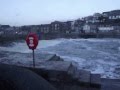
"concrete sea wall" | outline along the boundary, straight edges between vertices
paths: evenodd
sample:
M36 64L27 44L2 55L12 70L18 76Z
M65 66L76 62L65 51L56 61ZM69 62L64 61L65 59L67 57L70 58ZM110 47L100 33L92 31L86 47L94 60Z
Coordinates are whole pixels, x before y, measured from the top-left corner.
M76 64L76 63L65 61L57 55L41 54L42 55L41 58L38 58L42 61L38 63L40 64L38 65L36 61L36 67L34 68L31 66L21 66L21 64L13 64L15 65L0 64L0 86L4 88L6 88L6 86L9 88L9 86L14 88L14 85L17 86L23 85L26 88L30 85L31 89L26 89L25 90L32 90L33 90L32 88L37 88L35 87L42 88L38 86L40 85L44 85L42 87L48 88L53 86L58 90L119 90L120 88L120 80L106 79L101 78L100 74L93 74L89 71L83 70L78 68ZM5 89L5 90L9 90L10 89ZM33 89L36 90L38 90L39 89ZM23 84L24 83L25 83L27 84ZM24 89L19 89L22 90ZM49 89L44 89L47 90ZM8 79L9 77L9 81ZM4 79L4 83L3 81ZM37 79L37 83L36 81ZM12 84L11 82L12 80ZM27 86L25 85L29 85ZM21 88L20 86L19 88ZM12 90L14 90L13 88ZM33 81L35 82L32 82ZM46 82L47 81L49 82ZM31 84L32 83L34 84Z
M94 88L95 90L99 90L101 87L101 76L98 74L93 74L88 71L78 69L72 62L60 61L49 61L45 62L40 64L42 65L35 67L37 68L27 67L30 71L31 70L41 76L52 84L56 87L60 89L61 90L78 90L82 88L82 90L86 88Z

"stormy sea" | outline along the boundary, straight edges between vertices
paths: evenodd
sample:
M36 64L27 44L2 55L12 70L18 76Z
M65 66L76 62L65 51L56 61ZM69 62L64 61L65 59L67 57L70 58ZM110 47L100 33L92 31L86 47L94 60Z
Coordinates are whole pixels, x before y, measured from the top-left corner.
M36 54L38 54L40 55L35 58L39 60L39 56L43 56L39 53L44 53L55 54L59 56L65 60L66 61L76 62L78 68L90 71L93 73L99 73L104 78L120 79L120 39L112 39L108 38L104 39L63 39L45 40L40 40L37 48L35 51ZM0 53L1 51L0 58L0 62L2 63L13 64L17 64L17 63L26 65L32 62L32 51L28 49L28 48L25 41L21 41L23 42L14 42L13 45L1 46L0 47ZM29 56L28 54L29 52Z

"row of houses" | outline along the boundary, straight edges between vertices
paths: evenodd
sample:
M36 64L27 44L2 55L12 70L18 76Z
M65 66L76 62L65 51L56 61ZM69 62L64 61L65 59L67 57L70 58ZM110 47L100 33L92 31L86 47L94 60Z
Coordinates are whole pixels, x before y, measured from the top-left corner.
M120 30L120 10L113 10L115 11L104 12L100 14L101 13L95 13L94 15L86 17L72 21L63 22L57 21L50 23L52 24L47 24L36 26L36 30L41 33L52 33L67 34L76 34L87 33L85 34L90 33L101 33L114 31L115 32L117 31L119 34ZM33 30L34 32L34 29Z
M8 25L0 25L0 34L5 34L3 35L10 34L21 34L18 32L22 31L20 29L20 27L12 27Z
M83 27L83 30L87 33L91 33L89 32L96 33L110 33L108 32L112 33L110 32L116 33L120 33L120 10L113 10L115 11L103 12L102 14L98 13L95 13L94 15L86 17L84 19L86 22Z
M77 36L80 35L84 35L91 34L96 35L94 34L109 33L120 34L120 10L116 10L107 12L100 13L96 13L90 16L89 16L79 19L72 21L68 21L64 22L58 21L51 22L50 24L32 25L17 27L11 27L8 25L0 25L0 35L4 34L5 35L7 36L8 34L13 35L11 34L18 35L24 35L24 36L28 34L30 32L35 32L39 34L40 35L41 35L49 37L53 36L58 37L62 37L66 35L70 36L77 35Z
M27 26L22 26L21 29L23 31L38 32L46 34L49 33L49 34L52 33L69 33L73 27L72 28L72 23L73 21L62 22L58 21L55 21L49 24L33 25Z

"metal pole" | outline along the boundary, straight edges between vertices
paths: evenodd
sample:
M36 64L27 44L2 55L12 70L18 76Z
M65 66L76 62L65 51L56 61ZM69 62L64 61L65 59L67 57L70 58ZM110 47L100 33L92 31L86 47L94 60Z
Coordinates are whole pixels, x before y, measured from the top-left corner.
M35 69L35 59L34 52L34 48L33 50L33 66Z

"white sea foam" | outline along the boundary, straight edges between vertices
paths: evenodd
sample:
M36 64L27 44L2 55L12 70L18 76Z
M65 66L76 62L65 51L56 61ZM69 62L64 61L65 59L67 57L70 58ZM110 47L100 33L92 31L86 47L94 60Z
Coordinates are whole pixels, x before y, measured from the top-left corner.
M30 50L29 50L26 44L27 43L20 42L22 43L14 43L14 46L8 47L0 47L0 50L7 51L16 52L27 53L32 51Z
M28 53L32 51L28 48L28 47L26 43L27 42L20 42L18 43L14 43L14 46L10 47L0 47L0 50L7 51L17 52L24 53ZM40 40L38 45L37 49L48 48L46 47L54 46L62 42L62 38L61 40Z
M101 77L114 78L120 77L120 75L116 73L115 72L115 67L116 69L119 65L120 67L120 60L119 62L120 56L120 40L118 39L57 39L53 40L40 40L36 51L38 51L35 53L44 52L60 55L66 61L76 62L78 65L78 67L83 69L91 71L93 73L99 73L103 76ZM19 43L14 43L16 44L12 47L0 47L0 50L15 52L27 53L32 51L30 50L29 50L25 42L21 42Z

